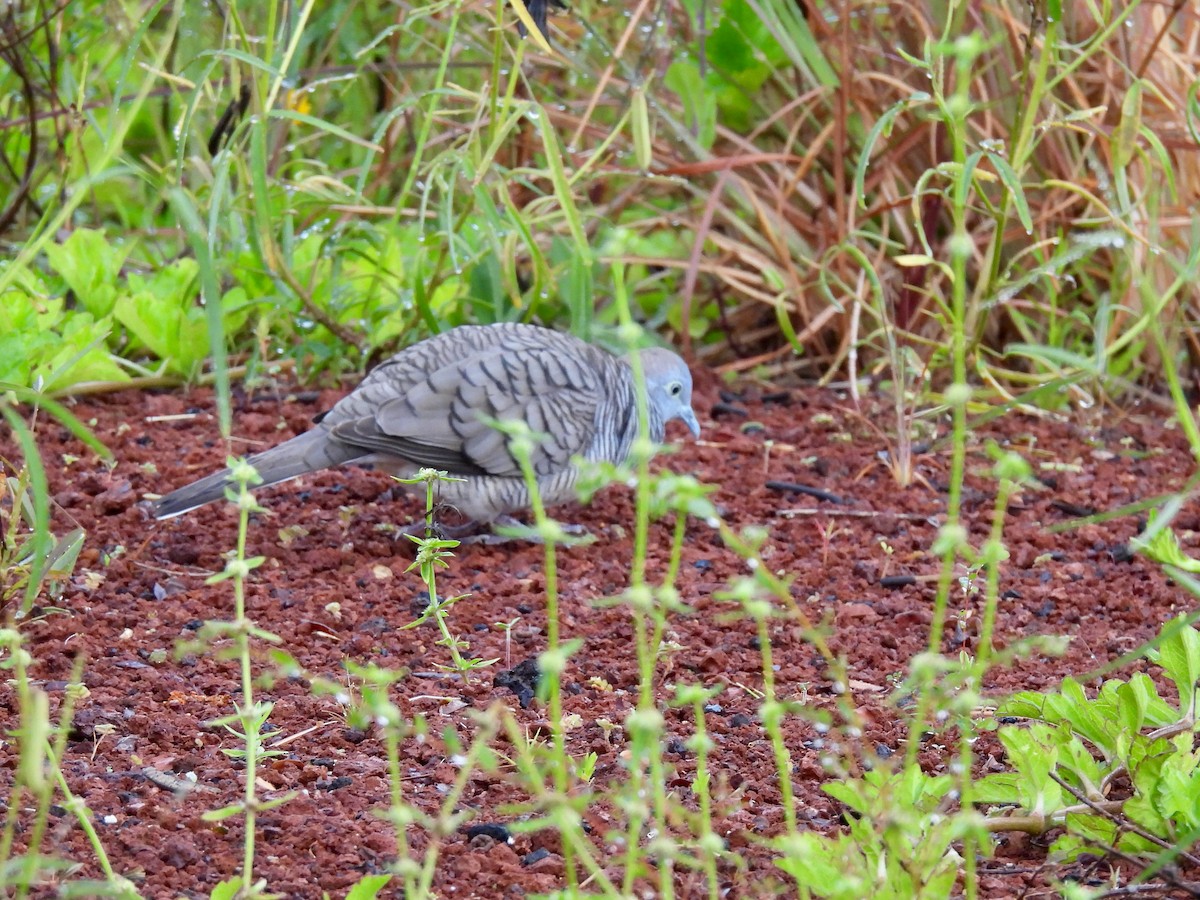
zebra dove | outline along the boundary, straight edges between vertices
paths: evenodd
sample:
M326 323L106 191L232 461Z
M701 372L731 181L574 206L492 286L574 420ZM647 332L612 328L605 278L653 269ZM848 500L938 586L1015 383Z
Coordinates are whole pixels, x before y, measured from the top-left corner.
M535 325L506 323L481 326L460 326L407 348L373 369L356 388L316 420L316 427L249 459L266 486L343 463L371 463L402 477L411 477L421 467L440 469L466 480L439 483L439 499L470 519L486 524L531 506L529 490L506 436L485 420L522 421L545 438L534 445L531 460L543 502L549 507L572 497L578 473L571 457L618 463L626 460L639 427L634 376L629 362L571 336ZM639 351L647 397L649 438L658 444L664 439L666 422L679 418L696 437L701 431L691 404L692 379L683 359L669 350L655 348ZM224 469L162 497L155 505L156 518L168 518L223 498L231 473Z

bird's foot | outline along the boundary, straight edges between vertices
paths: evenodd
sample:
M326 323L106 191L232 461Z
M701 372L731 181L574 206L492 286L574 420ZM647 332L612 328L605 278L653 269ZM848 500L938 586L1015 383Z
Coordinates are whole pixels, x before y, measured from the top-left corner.
M453 525L443 523L435 519L431 522L421 519L399 529L399 534L421 539L448 540L457 540L461 542L471 542L471 538L479 533L482 524L474 520L469 520Z
M546 544L547 536L543 535L536 525L528 525L510 516L499 516L493 523L493 532L481 532L461 539L461 543L473 543L495 545L517 542L525 542L539 544ZM596 539L583 525L552 522L550 527L557 528L560 534L555 536L555 542L560 545L569 546L594 543Z
M403 528L398 533L421 539L428 537L437 540L455 540L462 544L498 545L521 542L543 544L547 541L535 525L526 524L511 516L500 516L492 522L493 530L487 530L483 524L475 520L468 520L457 524L449 525L435 519L430 525L423 518ZM552 522L552 527L557 527L560 533L556 540L558 544L568 546L593 543L596 539L583 525Z

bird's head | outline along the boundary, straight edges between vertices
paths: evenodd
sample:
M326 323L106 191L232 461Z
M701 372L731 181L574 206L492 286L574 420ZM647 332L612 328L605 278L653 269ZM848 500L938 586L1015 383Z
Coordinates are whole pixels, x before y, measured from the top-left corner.
M692 390L692 378L685 362L677 353L661 348L652 348L641 351L640 355L649 404L658 414L664 424L674 419L681 420L696 438L700 436L700 427L691 404Z

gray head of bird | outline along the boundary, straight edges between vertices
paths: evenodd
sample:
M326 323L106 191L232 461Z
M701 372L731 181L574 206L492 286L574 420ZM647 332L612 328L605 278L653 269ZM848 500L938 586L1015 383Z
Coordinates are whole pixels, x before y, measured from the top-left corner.
M675 419L681 420L696 438L700 436L700 428L691 401L693 384L691 375L684 360L677 353L661 348L652 348L639 351L649 406L658 416L663 424Z

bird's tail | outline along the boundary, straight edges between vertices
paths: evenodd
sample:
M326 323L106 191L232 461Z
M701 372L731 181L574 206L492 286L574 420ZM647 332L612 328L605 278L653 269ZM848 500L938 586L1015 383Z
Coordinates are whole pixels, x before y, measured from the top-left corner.
M318 427L248 459L262 479L262 486L280 483L304 474L354 460L364 455L361 448L353 448L332 439L325 429ZM171 518L225 497L225 489L234 484L229 468L200 479L161 498L155 503L154 512L157 519Z

